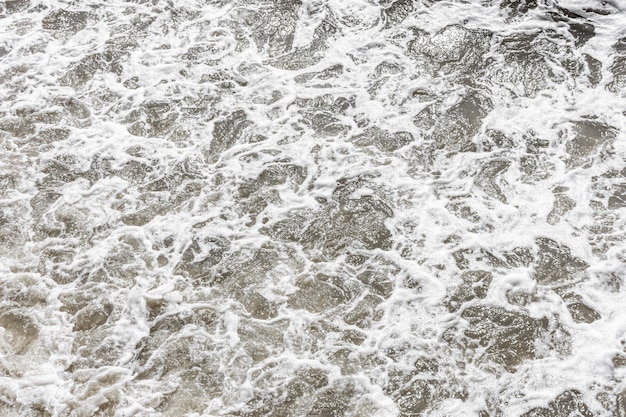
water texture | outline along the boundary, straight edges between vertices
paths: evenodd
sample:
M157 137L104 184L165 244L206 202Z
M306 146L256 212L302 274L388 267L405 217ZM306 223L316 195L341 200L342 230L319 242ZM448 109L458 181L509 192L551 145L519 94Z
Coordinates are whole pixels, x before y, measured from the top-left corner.
M0 416L151 416L308 417L425 416L527 417L626 416L626 3L622 0L500 0L464 1L408 0L108 0L9 0L0 2Z

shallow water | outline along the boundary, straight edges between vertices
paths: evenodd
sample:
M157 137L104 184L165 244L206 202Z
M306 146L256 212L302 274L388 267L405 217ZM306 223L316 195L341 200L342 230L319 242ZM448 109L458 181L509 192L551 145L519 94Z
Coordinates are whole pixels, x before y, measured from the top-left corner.
M620 0L504 1L335 0L331 1L199 0L179 5L159 0L65 2L13 0L0 5L0 416L563 416L626 416L626 3Z

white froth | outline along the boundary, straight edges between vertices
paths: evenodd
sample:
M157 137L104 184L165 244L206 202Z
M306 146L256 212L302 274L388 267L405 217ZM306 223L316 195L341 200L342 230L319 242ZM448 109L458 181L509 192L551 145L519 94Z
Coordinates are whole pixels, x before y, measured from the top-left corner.
M614 45L626 36L626 3L585 0L544 1L522 13L495 2L415 1L402 19L392 24L391 2L307 0L283 12L273 2L229 1L193 2L17 2L0 22L0 415L231 416L311 413L353 416L427 416L518 415L549 404L569 389L597 416L615 414L616 397L625 391L626 367L615 363L626 356L625 267L624 169L626 158L626 101L615 66L624 55ZM449 27L490 31L479 69L450 70L427 54L410 56L410 43L422 31L446 44ZM500 308L542 328L534 340L534 356L507 368L489 348L495 342L480 334ZM565 22L556 22L547 14L564 8L594 26L595 35L577 48ZM463 300L460 310L450 301L475 271L491 273L487 294ZM60 9L89 14L80 29L45 29L43 22ZM505 41L537 48L524 51L541 61L530 75L506 57ZM539 259L553 240L570 263ZM467 150L451 149L455 129L471 131ZM563 280L541 277L549 262L572 272ZM431 394L428 406L403 404L403 400ZM585 54L600 62L596 83L586 59ZM471 106L482 99L489 107L485 115L476 115ZM459 126L446 126L455 110L466 117ZM438 366L426 369L418 371L416 363L429 358ZM531 261L515 258L518 249L529 250ZM484 324L471 323L465 311L473 311ZM431 125L420 125L419 114L434 118ZM292 13L295 21L274 19L280 13ZM372 127L385 131L384 139L377 139ZM453 56L454 47L436 51Z

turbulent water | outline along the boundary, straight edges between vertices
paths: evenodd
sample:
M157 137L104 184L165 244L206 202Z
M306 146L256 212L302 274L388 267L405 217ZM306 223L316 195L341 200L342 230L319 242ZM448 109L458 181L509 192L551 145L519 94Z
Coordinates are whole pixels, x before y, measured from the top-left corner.
M499 0L465 1L399 0L120 0L7 0L0 3L0 416L291 416L329 417L404 416L551 417L626 416L626 3L622 0Z

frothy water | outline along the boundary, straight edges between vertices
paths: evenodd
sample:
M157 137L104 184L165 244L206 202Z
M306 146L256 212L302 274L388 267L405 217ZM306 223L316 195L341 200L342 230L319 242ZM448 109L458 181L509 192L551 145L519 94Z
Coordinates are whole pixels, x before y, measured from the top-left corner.
M469 2L422 0L194 0L179 4L162 0L106 1L6 0L0 8L0 416L479 416L626 416L626 4L621 0L490 0Z

